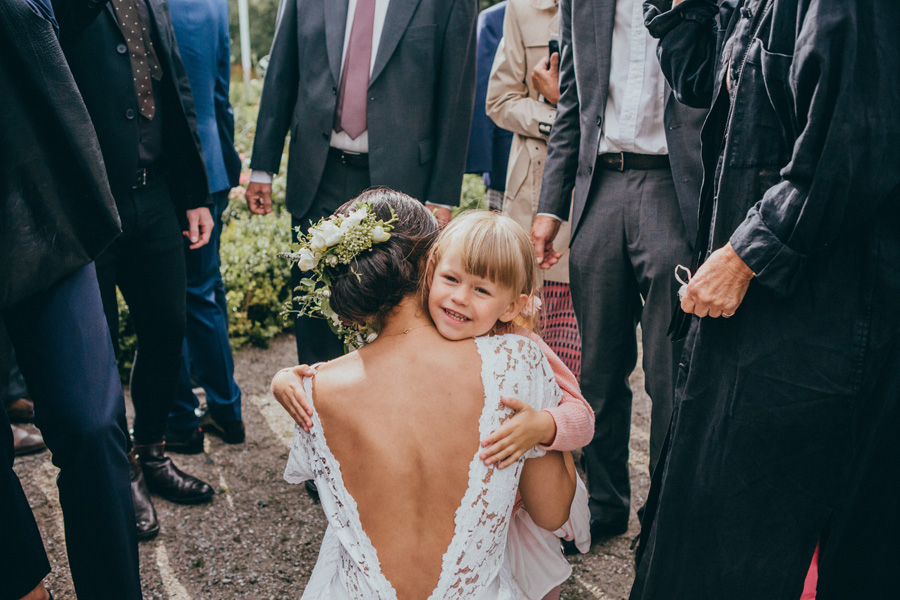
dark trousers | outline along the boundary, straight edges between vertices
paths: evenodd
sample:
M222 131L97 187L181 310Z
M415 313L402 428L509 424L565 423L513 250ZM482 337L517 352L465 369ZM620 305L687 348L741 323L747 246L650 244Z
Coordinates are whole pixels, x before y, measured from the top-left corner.
M669 169L616 171L600 170L595 174L580 225L571 244L570 262L573 303L582 340L581 389L596 414L595 436L584 452L591 517L599 523L617 525L627 521L630 509L630 478L628 465L632 399L629 377L637 363L636 325L641 323L645 388L651 399L650 466L652 474L671 419L676 361L681 348L674 349L666 334L679 286L673 274L677 265L690 263L690 247Z
M173 401L181 362L181 352L185 329L185 263L181 229L164 177L158 177L146 186L135 190L125 198L117 198L117 205L122 222L123 234L97 258L96 262L102 300L113 341L118 353L118 309L116 295L117 285L128 305L138 345L131 376L130 389L135 411L133 427L135 444L150 444L162 441L169 411Z
M322 178L311 208L307 213L299 217L292 215L292 237L296 242L296 228L301 227L304 234L310 226L310 221L314 224L323 217L329 216L340 206L358 195L370 186L368 166L344 164L336 152L331 151L328 156ZM344 354L343 343L331 330L326 320L312 317L298 317L295 322L295 332L299 364L313 364L330 360ZM302 276L301 272L294 264L291 271L291 283L292 289L297 287Z
M168 419L168 428L179 431L198 428L199 424L195 411L200 402L192 391L192 380L204 388L209 412L216 421L221 423L241 421L241 392L234 379L234 363L228 336L228 312L224 285L220 270L221 263L219 251L222 226L221 217L228 205L228 190L213 194L213 215L215 226L208 244L191 251L185 242L186 281L186 333L182 352L183 356L174 401Z
M126 455L125 410L113 350L99 296L94 265L90 264L65 277L47 291L39 293L1 313L35 404L35 420L52 454L53 464L61 470L57 479L71 573L78 598L112 598L133 600L141 598L137 545ZM13 470L14 451L11 430L5 411L0 410L0 595L1 600L19 599L34 588L51 571L37 527L21 485ZM4 358L0 357L0 368L7 368Z

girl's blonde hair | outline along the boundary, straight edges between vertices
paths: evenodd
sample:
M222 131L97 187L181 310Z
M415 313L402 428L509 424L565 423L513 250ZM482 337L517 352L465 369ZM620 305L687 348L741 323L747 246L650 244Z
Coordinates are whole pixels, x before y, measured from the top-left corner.
M540 283L537 264L531 242L525 229L512 219L491 211L473 210L454 218L440 234L431 249L428 268L430 272L448 252L456 252L467 273L486 279L529 297L528 306L536 306ZM510 323L498 322L493 329L494 333L504 333L517 326L535 330L538 322L537 310L531 310L529 315L522 314Z

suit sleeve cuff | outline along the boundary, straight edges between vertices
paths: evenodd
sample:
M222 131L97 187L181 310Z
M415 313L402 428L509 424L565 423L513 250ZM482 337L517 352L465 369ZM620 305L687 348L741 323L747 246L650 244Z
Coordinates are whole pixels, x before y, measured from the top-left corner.
M736 253L753 272L757 283L769 289L778 296L787 296L792 292L807 257L784 244L771 230L762 217L756 205L749 212L746 218L731 236L730 243Z
M249 181L254 183L271 184L273 180L273 174L265 171L256 170L252 170L250 176Z
M546 212L539 212L535 215L538 216L544 216L552 218L560 222L565 224L566 220L555 214Z

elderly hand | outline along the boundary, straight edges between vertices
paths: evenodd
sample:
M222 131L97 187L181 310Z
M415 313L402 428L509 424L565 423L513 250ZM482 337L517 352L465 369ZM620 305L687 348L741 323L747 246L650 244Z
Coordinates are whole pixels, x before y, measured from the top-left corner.
M736 312L744 297L754 273L735 252L730 244L712 253L688 283L685 295L681 302L681 307L684 312L702 317L730 317Z

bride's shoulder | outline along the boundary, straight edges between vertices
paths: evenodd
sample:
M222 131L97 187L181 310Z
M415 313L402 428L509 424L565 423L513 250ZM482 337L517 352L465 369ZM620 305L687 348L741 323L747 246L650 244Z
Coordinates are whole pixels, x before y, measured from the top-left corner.
M365 380L365 371L356 351L316 366L315 375L312 382L316 397L320 401L335 397L340 398L349 390L356 386L363 384Z
M524 331L520 333L509 333L478 338L479 346L489 349L495 354L502 354L507 358L521 360L531 364L539 364L544 357L543 350L537 341L529 336Z

